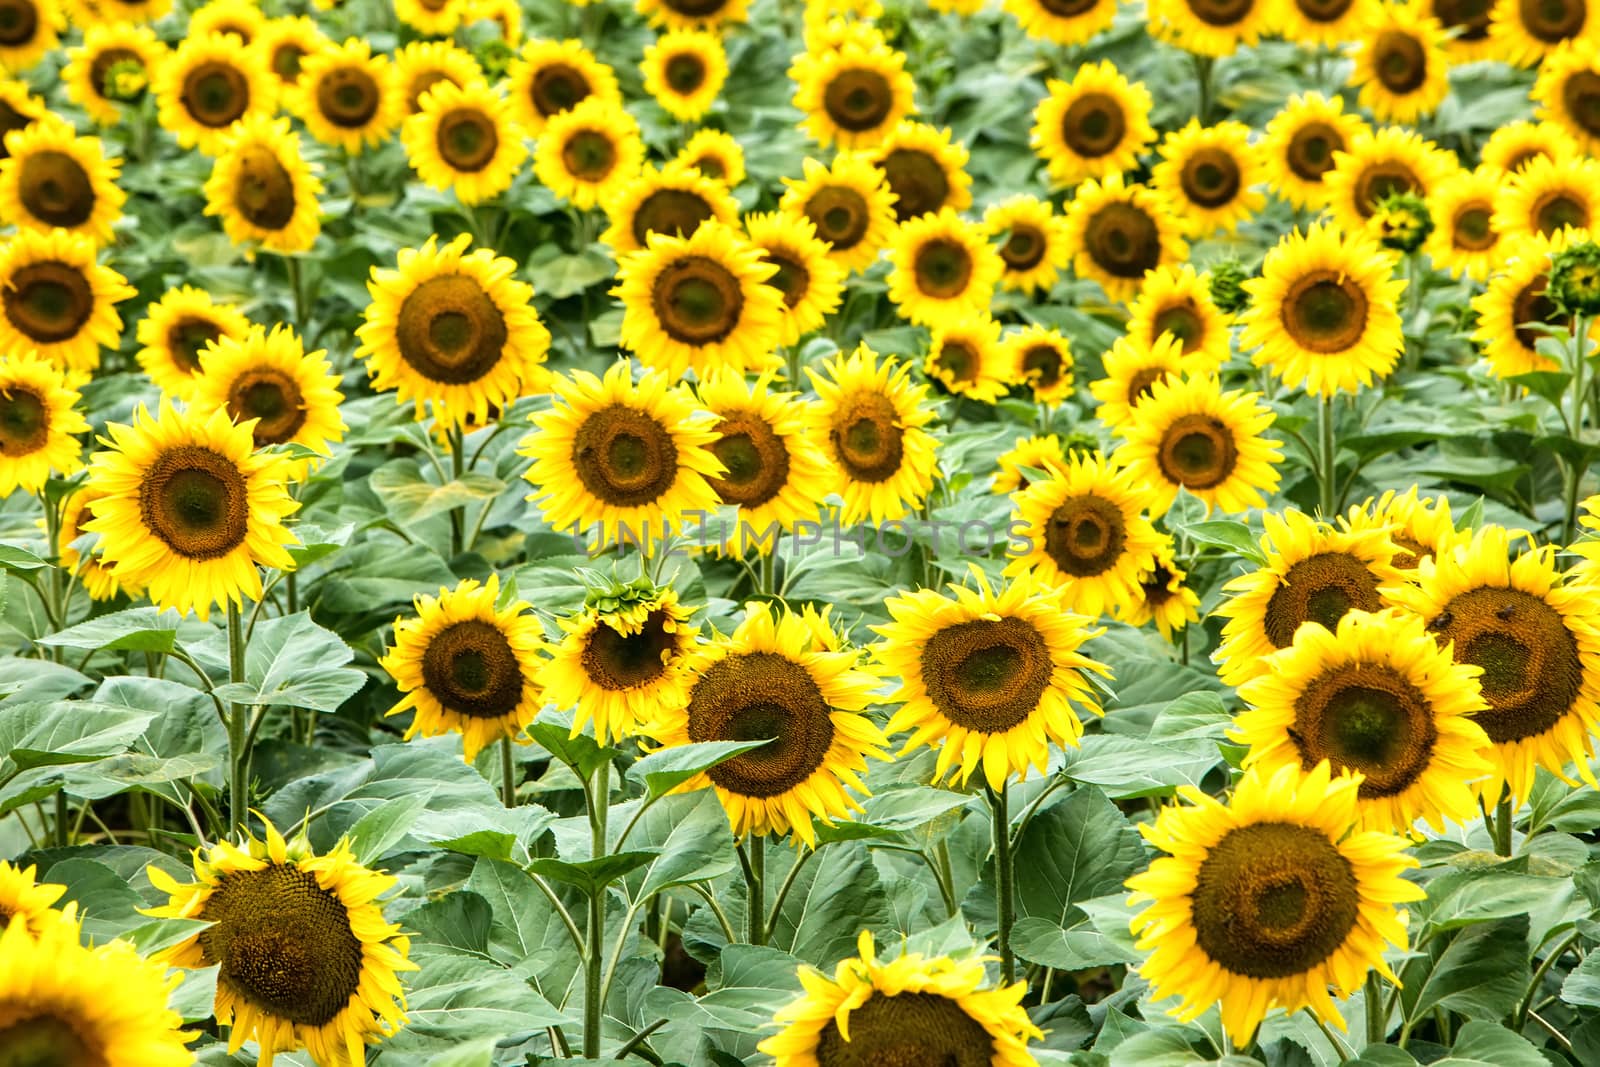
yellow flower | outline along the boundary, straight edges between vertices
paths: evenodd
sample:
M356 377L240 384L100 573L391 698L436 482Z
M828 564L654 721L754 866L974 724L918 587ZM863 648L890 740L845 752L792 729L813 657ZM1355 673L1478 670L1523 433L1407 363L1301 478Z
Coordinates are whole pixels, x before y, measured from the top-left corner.
M1348 233L1374 232L1373 217L1379 200L1394 193L1411 192L1426 200L1440 183L1459 171L1453 155L1423 140L1416 132L1399 127L1385 127L1353 137L1347 150L1335 152L1333 169L1324 176L1321 204L1330 207L1335 224Z
M432 37L449 37L462 25L469 0L393 0L394 14L401 22L423 36Z
M830 258L848 271L863 271L871 265L890 238L895 225L894 193L889 189L885 175L863 155L839 153L830 167L808 157L804 162L804 178L783 178L787 189L780 202L779 211L788 217L809 219L819 238L830 244Z
M235 38L238 44L248 46L257 38L266 21L265 16L255 4L244 0L208 0L193 11L188 20L187 33L189 37L201 37L213 35L226 35Z
M405 102L405 115L414 115L420 110L424 94L437 85L447 82L461 89L485 79L484 72L471 53L447 41L414 41L395 53L391 76L400 89ZM518 107L519 117L527 108Z
M1463 171L1441 184L1430 199L1430 207L1435 225L1424 246L1434 265L1458 276L1483 281L1503 255L1502 233L1498 230L1494 218L1495 201L1505 177L1503 172L1485 165L1473 171Z
M1471 304L1478 321L1471 338L1479 344L1493 374L1505 378L1531 372L1559 369L1555 360L1537 350L1538 341L1548 334L1533 328L1533 324L1572 329L1572 320L1559 311L1546 294L1552 253L1565 246L1567 235L1564 231L1549 238L1535 234L1504 242L1497 272L1491 276L1486 291L1472 298ZM1598 332L1591 328L1590 339Z
M5 159L4 135L13 131L26 129L29 124L47 116L50 112L44 101L32 93L25 83L0 73L0 159Z
M580 209L589 209L622 193L638 175L644 159L644 148L636 121L618 105L600 96L590 96L571 108L549 118L535 146L534 168L537 178L555 194Z
M931 328L931 338L923 366L923 373L953 394L969 397L982 403L993 404L1007 393L1009 382L1001 341L1001 325L985 311L959 317L951 316Z
M303 156L300 137L291 130L289 119L258 116L240 122L220 146L218 156L204 189L207 200L205 214L220 216L224 231L234 243L285 254L309 251L320 232L322 182Z
M794 345L805 334L823 325L827 316L839 308L847 270L829 255L830 246L816 236L815 228L807 217L777 213L751 213L743 219L750 240L761 252L763 259L778 268L764 283L778 290L782 297L781 324L777 341L782 345Z
M724 24L730 22L742 22L746 20L749 0L635 0L635 9L654 25L663 25L671 29L702 29L717 30Z
M1327 203L1326 177L1335 166L1338 153L1347 152L1352 144L1370 130L1360 117L1343 110L1341 99L1336 95L1331 100L1316 92L1291 97L1282 110L1267 123L1260 144L1270 186L1276 194L1298 207L1319 209Z
M1220 231L1231 233L1243 221L1260 211L1266 199L1254 187L1265 179L1257 148L1250 143L1250 128L1232 120L1204 128L1194 119L1182 129L1167 135L1160 147L1161 162L1152 169L1153 184L1170 202L1189 236L1204 237Z
M1494 198L1493 228L1509 239L1535 233L1549 237L1568 227L1586 231L1600 216L1600 162L1586 158L1555 161L1545 157L1538 157L1529 161L1515 173L1499 180Z
M1071 263L1072 249L1068 242L1064 220L1054 214L1048 201L1024 194L1018 194L987 208L983 222L993 238L1004 239L997 248L1004 267L999 283L1002 288L1026 293L1049 290L1054 286L1061 272Z
M1422 11L1439 21L1447 34L1446 49L1452 63L1457 65L1498 58L1494 42L1490 39L1490 26L1493 0L1422 0Z
M1074 362L1068 339L1058 331L1035 325L1007 335L1003 341L1003 366L1009 368L1008 381L1027 386L1036 404L1057 405L1072 395Z
M1497 128L1484 143L1480 151L1481 167L1510 175L1516 173L1535 158L1545 157L1559 163L1581 155L1579 143L1558 120L1534 122L1526 120L1518 120ZM1553 59L1541 69L1551 70L1557 61ZM1541 86L1537 83L1533 92L1539 94ZM1544 83L1544 88L1550 88L1552 83ZM1600 73L1596 82L1600 85ZM1594 144L1600 146L1599 139Z
M0 358L0 500L20 489L28 494L39 493L52 475L68 476L82 469L81 444L76 435L87 433L90 427L77 407L81 398L76 390L68 387L61 369L25 350Z
M1393 566L1403 571L1414 571L1420 561L1446 552L1471 535L1456 530L1447 498L1443 496L1420 498L1418 486L1414 485L1403 493L1388 489L1379 497L1351 507L1347 516L1339 516L1339 524L1346 529L1357 532L1374 528L1384 528L1397 551L1390 561Z
M1125 302L1136 296L1141 283L1149 272L1184 260L1188 250L1177 223L1158 193L1140 184L1126 185L1120 175L1113 175L1101 183L1091 179L1078 186L1065 218L1069 243L1075 250L1074 268L1078 276L1098 282L1112 301Z
M235 124L242 120L273 115L277 104L277 81L258 52L243 47L237 39L221 34L187 37L159 68L155 82L160 124L173 133L180 147L195 148L207 155L217 155Z
M59 47L59 32L64 26L63 12L54 0L12 0L7 33L0 41L0 66L10 72L19 72L34 66L39 60Z
M316 140L354 155L387 139L402 119L405 105L401 86L396 82L387 56L374 55L366 39L351 37L341 45L330 45L304 59L299 79L286 90L286 106L303 121L309 134Z
M1090 392L1099 402L1093 415L1112 434L1121 434L1130 423L1136 410L1149 398L1154 384L1164 379L1180 379L1186 370L1199 368L1187 367L1180 341L1168 333L1145 345L1130 336L1120 337L1102 357L1103 378L1090 383Z
M946 208L961 212L971 205L970 177L964 169L968 160L967 148L960 142L952 140L951 131L908 120L889 130L880 143L868 151L869 157L883 173L890 192L895 196L894 210L897 221L901 222Z
M819 144L847 150L868 149L880 144L915 108L913 76L905 69L905 55L881 43L846 40L835 47L801 53L790 66L789 77L798 85L793 104L806 116L802 125Z
M146 317L137 324L137 338L141 348L136 355L141 367L162 392L175 399L187 402L192 399L196 376L200 368L200 356L207 344L225 337L241 338L250 326L247 317L233 304L214 302L210 294L199 288L183 286L170 290L149 306Z
M620 109L623 98L611 68L600 62L577 40L556 41L530 38L508 72L509 91L520 124L532 138L542 135L546 123L556 115L569 110L590 97L598 97Z
M424 183L440 191L453 190L461 204L471 205L490 199L507 190L527 157L523 130L511 119L510 108L499 92L480 81L461 89L444 79L422 95L418 112L403 120L401 138L412 166Z
M1554 0L1541 4L1525 4L1517 0L1495 0L1492 10L1489 34L1494 57L1516 66L1530 67L1538 65L1543 58L1563 46L1592 52L1597 24L1590 21L1591 10L1585 0Z
M1175 632L1199 621L1200 597L1184 583L1188 574L1174 563L1170 536L1158 551L1151 566L1140 573L1138 580L1139 599L1132 604L1124 614L1123 621L1135 628L1153 620L1163 638L1170 641Z
M1111 25L1117 9L1114 0L1003 0L1003 7L1012 14L1028 36L1066 46L1083 44ZM942 0L964 14L973 14L982 7L982 2L972 3L968 0Z
M1275 7L1260 0L1153 0L1149 12L1150 34L1196 55L1216 58L1227 57L1243 45L1254 45L1261 34L1270 28Z
M1286 38L1304 47L1312 48L1320 46L1332 49L1357 38L1364 29L1371 25L1376 15L1378 0L1290 0L1269 13L1269 22Z
M331 42L323 35L315 22L306 15L271 18L262 27L252 47L262 55L264 64L278 79L280 86L286 87L297 82L306 58L331 46ZM414 45L407 48L427 46Z
M888 278L889 296L901 316L921 325L933 327L951 319L988 311L996 283L1003 270L1003 263L980 224L964 220L952 210L946 207L935 214L922 215L901 223L895 235L889 259L893 265Z
M20 868L0 859L0 931L13 926L23 929L32 937L40 937L51 927L66 926L76 941L78 928L74 904L69 903L64 911L53 907L68 888L63 885L36 882L37 867Z
M137 103L167 57L167 48L149 27L122 23L111 23L85 28L82 45L68 50L69 61L61 73L69 98L84 108L93 121L102 126L114 126L124 120L124 104ZM115 80L125 80L136 70L142 71L143 85L116 85Z
M1067 453L1060 439L1054 434L1017 438L1013 447L997 457L991 492L998 495L1007 495L1027 488L1031 482L1022 467L1049 474L1067 466Z
M1531 94L1538 105L1537 116L1545 123L1567 134L1574 145L1591 154L1600 149L1600 60L1592 45L1568 41L1556 49L1540 65L1539 73ZM1485 162L1490 157L1487 144L1484 150ZM1562 143L1556 151L1569 147ZM1556 154L1546 149L1545 154Z
M680 29L667 31L646 49L641 67L645 89L668 114L682 122L696 122L708 111L720 93L728 73L727 59L720 38L714 33L701 30Z
M121 275L97 262L95 245L91 238L62 231L23 230L0 245L0 351L17 352L30 350L72 372L88 372L98 366L102 348L116 349L120 340L123 321L113 305L136 293Z
M114 223L121 218L125 194L116 184L120 161L107 158L100 138L77 136L71 126L53 116L6 135L7 158L0 160L0 219L27 230L44 231L58 230L87 236L100 245L112 242Z
M1438 20L1423 13L1419 7L1409 3L1385 3L1378 6L1374 17L1359 28L1360 35L1353 52L1354 65L1349 83L1360 87L1359 102L1381 122L1410 123L1436 110L1450 90L1447 74L1450 65L1445 31Z
M1196 274L1193 266L1186 264L1161 267L1146 276L1136 299L1130 306L1126 337L1139 348L1153 347L1161 337L1171 337L1179 342L1182 355L1191 369L1207 373L1217 373L1230 357L1230 320L1217 309L1211 297L1206 276Z
M743 150L738 141L726 132L707 128L696 131L679 151L673 162L696 170L731 190L743 182L746 176Z
M1094 64L1079 66L1071 83L1053 79L1048 82L1048 94L1037 106L1029 142L1046 163L1051 179L1059 186L1073 185L1084 179L1119 176L1137 165L1139 155L1156 139L1148 118L1153 100L1142 82L1129 82L1108 60Z
M690 237L702 223L713 220L731 227L737 225L739 211L737 203L723 184L686 167L671 164L659 171L648 165L602 201L610 224L600 239L619 256L646 248L651 233L674 237Z
M64 502L59 539L59 556L61 566L72 574L94 601L109 601L124 591L131 597L139 596L139 587L119 579L98 553L98 536L86 531L86 524L94 519L94 505L99 496L90 488L81 488L71 493ZM74 546L81 538L84 545L80 548Z

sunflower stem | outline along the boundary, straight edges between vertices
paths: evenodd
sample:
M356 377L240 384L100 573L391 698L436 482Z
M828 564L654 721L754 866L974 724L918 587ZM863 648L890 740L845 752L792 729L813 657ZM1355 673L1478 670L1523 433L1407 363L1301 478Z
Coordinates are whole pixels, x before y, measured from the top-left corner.
M1572 413L1569 426L1572 437L1581 441L1585 398L1586 338L1588 324L1584 315L1579 313L1574 316L1572 342L1573 347L1572 366ZM1581 483L1586 464L1573 460L1567 464L1563 542L1570 543L1576 533L1576 515Z
M583 1035L584 1057L594 1059L600 1056L604 993L602 983L604 961L606 889L600 889L589 894L588 905L585 972L584 1031ZM586 791L592 835L591 859L599 859L608 854L607 837L607 816L609 796L610 764L607 760L596 770L592 788Z
M1501 795L1496 807L1496 813L1493 825L1495 854L1502 857L1512 857L1512 836L1514 816L1513 802L1508 788L1503 788Z
M511 809L517 806L514 760L513 758L512 739L508 736L501 740L501 797L504 808Z
M1319 459L1318 464L1319 486L1319 509L1324 520L1332 521L1335 505L1335 483L1336 479L1333 399L1331 395L1323 395L1319 407Z
M300 262L298 257L293 255L284 255L283 259L285 266L287 281L291 292L293 315L293 328L300 337L305 338L307 323L305 304L305 295Z
M1364 987L1367 1039L1368 1045L1380 1045L1384 1043L1387 1035L1387 1010L1379 973L1375 969L1368 972Z
M992 814L992 836L994 853L997 914L997 947L1000 956L1003 982L1007 987L1014 983L1016 976L1016 966L1010 943L1011 930L1014 923L1014 874L1008 808L1007 785L1003 783L999 790L986 786Z
M60 563L61 511L50 499L47 490L40 488L39 498L43 508L46 531L46 558L53 564L47 568L45 594L44 598L48 623L54 630L65 627L67 606L64 601L61 578L62 570ZM51 646L48 653L49 658L58 663L62 661L64 650L58 646Z
M447 432L451 459L451 480L459 482L465 469L464 435L462 428L456 424ZM451 537L451 558L458 556L463 552L465 507L463 506L450 509Z
M1211 108L1213 91L1212 80L1215 60L1208 56L1194 55L1193 57L1198 87L1198 99L1196 116L1201 125L1206 125Z
M230 748L230 802L229 813L235 830L243 832L248 820L248 777L249 769L247 729L247 707L240 703L231 703L227 722ZM237 602L229 600L227 607L227 626L230 683L243 683L245 679L245 641L240 608Z
M766 940L765 893L765 837L758 834L753 834L747 839L748 851L748 862L745 873L747 890L746 925L746 941L752 945L764 945Z

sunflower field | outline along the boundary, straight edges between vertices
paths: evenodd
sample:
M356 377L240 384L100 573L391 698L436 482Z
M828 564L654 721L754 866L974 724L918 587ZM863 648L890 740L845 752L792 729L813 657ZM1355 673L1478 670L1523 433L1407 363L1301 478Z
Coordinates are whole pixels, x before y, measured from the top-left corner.
M1600 12L1590 0L51 0L47 0L0 1L0 1067L531 1067L620 1063L680 1067L1535 1067L1600 1064L1600 248Z

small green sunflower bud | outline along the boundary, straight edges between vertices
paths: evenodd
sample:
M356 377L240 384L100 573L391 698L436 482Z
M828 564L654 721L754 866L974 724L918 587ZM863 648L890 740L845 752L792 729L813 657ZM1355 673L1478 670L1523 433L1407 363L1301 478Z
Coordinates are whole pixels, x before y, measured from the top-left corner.
M149 77L143 63L135 59L124 59L113 63L105 73L102 88L103 95L108 99L123 102L134 102L141 98L149 86Z
M1556 252L1553 256L1546 289L1546 294L1559 310L1569 315L1581 314L1591 316L1600 313L1600 246L1592 241L1584 241Z
M1433 229L1433 222L1425 200L1415 193L1407 191L1387 195L1378 201L1373 218L1379 230L1380 242L1383 246L1409 255L1419 250Z
M1226 260L1212 267L1209 272L1209 291L1212 301L1220 311L1228 315L1235 315L1246 309L1250 302L1249 294L1243 287L1243 282L1251 276L1237 260Z

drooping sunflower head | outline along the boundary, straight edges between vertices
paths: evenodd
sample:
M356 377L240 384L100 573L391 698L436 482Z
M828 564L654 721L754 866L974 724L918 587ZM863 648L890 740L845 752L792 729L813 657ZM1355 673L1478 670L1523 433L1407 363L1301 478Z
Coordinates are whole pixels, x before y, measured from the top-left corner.
M1431 204L1435 224L1424 246L1434 264L1457 275L1482 281L1500 260L1502 252L1502 235L1495 223L1495 200L1505 179L1504 173L1486 165L1472 171L1463 171L1441 184L1432 197Z
M888 281L890 298L900 315L914 323L932 327L954 319L987 312L1004 264L999 254L989 242L983 225L966 220L947 207L933 214L926 214L901 223L894 238L890 256L893 265Z
M549 334L531 305L533 289L512 277L516 264L486 248L467 252L470 239L465 233L441 248L431 236L421 249L401 250L396 269L374 268L368 287L372 300L356 333L362 344L356 355L366 358L375 389L395 389L397 402L416 404L419 417L424 403L433 406L435 417L459 423L469 418L484 422L491 407L504 408L521 395L538 374L549 345Z
M83 108L97 124L113 127L123 119L125 104L136 104L142 100L167 56L167 48L149 27L122 23L89 26L85 31L82 45L68 51L70 60L60 73L69 97Z
M1001 339L1001 325L985 311L950 319L932 328L928 352L923 363L923 373L949 393L992 404L1007 393L1009 381Z
M858 939L858 956L839 961L832 978L811 969L800 972L805 994L777 1011L775 1018L785 1029L761 1043L759 1050L775 1058L775 1067L948 1064L963 1067L1026 1067L1035 1061L1026 1043L1044 1038L1021 1005L1027 983L991 988L982 959L927 958L908 952L888 962L877 959L872 934L863 930Z
M1402 127L1390 126L1356 136L1345 150L1335 153L1333 168L1324 176L1322 205L1330 205L1334 224L1352 234L1370 230L1379 201L1396 193L1412 193L1426 200L1437 186L1459 170L1453 155L1422 139L1416 132Z
M115 348L120 340L123 321L113 305L136 292L121 275L98 262L93 239L59 230L23 230L0 245L0 351L31 351L72 371L92 371L98 364L102 347Z
M1128 425L1136 408L1150 396L1152 388L1158 380L1181 377L1186 369L1181 342L1169 335L1164 334L1152 344L1142 344L1127 336L1118 339L1102 357L1104 377L1090 384L1090 392L1099 402L1094 416L1106 429L1118 434Z
M1398 552L1386 528L1338 529L1291 509L1263 514L1265 532L1260 543L1266 562L1253 572L1234 578L1224 588L1230 595L1215 611L1228 620L1213 658L1219 665L1219 676L1229 685L1239 685L1264 671L1266 660L1276 650L1288 647L1302 626L1313 624L1334 632L1340 619L1350 611L1376 612L1391 604L1389 587L1404 584L1405 576L1392 562Z
M801 126L823 147L835 146L846 151L871 149L879 145L914 109L914 80L905 67L905 55L881 42L850 39L832 47L800 53L788 72L797 85L793 105L806 116Z
M1559 162L1575 158L1582 153L1577 139L1556 121L1541 121L1517 120L1497 128L1486 140L1480 150L1481 168L1498 171L1505 176L1514 175L1535 158L1543 157Z
M1153 621L1164 639L1171 640L1175 632L1199 621L1200 597L1186 583L1187 573L1175 563L1170 536L1158 551L1150 568L1139 575L1138 582L1139 599L1130 606L1123 616L1123 622L1136 627Z
M635 0L635 9L654 25L665 26L671 29L694 29L717 30L726 23L746 21L749 0Z
M1137 298L1129 307L1129 319L1126 336L1135 345L1145 348L1154 347L1163 336L1177 341L1183 358L1190 369L1206 373L1218 372L1230 356L1230 334L1228 318L1218 309L1211 295L1208 277L1197 275L1193 267L1186 264L1159 268L1145 277Z
M1502 61L1518 66L1530 67L1538 65L1545 57L1564 47L1592 53L1595 26L1594 13L1586 0L1548 0L1542 3L1533 3L1526 0L1495 0L1491 10L1489 36L1494 56Z
M299 78L287 91L287 106L304 122L313 139L355 155L387 139L400 122L405 110L404 87L397 82L387 56L375 55L366 39L351 37L340 45L330 45L303 60Z
M671 237L651 232L647 248L621 255L613 294L621 298L624 308L619 341L646 365L680 379L691 366L701 375L725 369L741 372L762 368L778 342L782 324L783 294L767 283L776 272L759 248L732 227L713 222L701 225L688 237Z
M11 72L20 72L32 67L59 46L59 33L64 27L64 12L55 0L7 0L0 8L0 66Z
M893 206L895 198L883 173L861 154L840 153L828 167L809 157L804 161L804 178L783 180L788 187L780 203L780 212L791 217L803 217L812 224L818 237L830 245L830 258L849 271L862 271L872 264L892 234L895 221Z
M90 427L78 407L81 397L75 389L69 388L62 369L25 349L13 355L0 357L0 500L19 489L30 494L40 491L52 475L71 475L82 468L82 447L76 435L87 433Z
M814 845L816 819L830 824L861 807L848 790L862 792L867 758L887 758L885 735L866 713L877 679L857 666L858 652L840 648L832 631L783 608L776 613L766 604L752 603L733 634L705 643L688 658L683 670L691 680L686 704L664 708L649 729L651 738L664 749L700 741L768 741L685 782L682 791L714 787L737 836L793 833L800 840Z
M1274 6L1259 0L1159 0L1150 7L1150 34L1196 55L1218 58L1230 55L1243 45L1252 45L1271 25Z
M346 428L338 410L343 394L323 351L305 352L301 340L286 323L267 328L251 325L241 337L223 336L211 342L201 355L201 369L193 384L192 403L197 409L224 408L236 423L249 425L256 448L293 444L330 456L330 444L341 441ZM292 476L301 477L310 469L311 460L291 461Z
M926 386L912 383L909 365L881 358L864 344L848 356L841 353L823 364L822 373L806 368L818 398L810 415L814 440L820 442L832 469L834 488L844 500L840 522L849 525L868 519L874 523L903 518L911 509L920 506L931 489L935 473L937 441L925 428L935 415L926 404Z
M310 250L320 232L321 207L318 199L324 188L312 165L304 157L299 135L293 132L288 119L259 116L242 121L224 141L204 189L207 200L206 214L220 216L224 230L234 243L289 254Z
M1162 161L1153 168L1153 183L1174 207L1188 236L1205 237L1220 231L1231 232L1263 207L1264 197L1255 187L1266 177L1259 151L1250 141L1250 128L1241 123L1230 121L1204 128L1196 118L1181 130L1167 134L1160 146Z
M1050 80L1048 94L1036 107L1029 143L1046 163L1051 179L1059 186L1073 185L1087 178L1103 179L1120 175L1136 166L1139 154L1156 139L1148 119L1153 99L1142 83L1129 81L1108 61L1080 66L1071 82Z
M1000 287L1022 292L1048 291L1071 260L1072 250L1068 242L1063 219L1054 214L1048 201L1024 194L1019 194L987 208L984 217L985 225L994 239L1001 242L997 246L1003 265Z
M1271 187L1276 194L1299 207L1322 207L1326 202L1325 178L1335 165L1337 153L1346 152L1361 135L1369 132L1367 125L1358 115L1344 111L1339 96L1329 99L1316 91L1291 97L1282 110L1267 123L1260 144Z
M1438 20L1422 12L1420 7L1407 4L1383 4L1378 7L1373 18L1361 28L1354 54L1355 65L1350 82L1360 87L1359 102L1381 122L1409 123L1436 110L1450 89L1447 74L1450 64L1447 33Z
M1083 44L1110 25L1116 13L1116 5L1106 0L1003 0L1003 7L1014 16L1024 31L1031 37L1066 46ZM975 14L984 5L966 0L941 0L931 6L940 11L940 3L965 14Z
M306 58L330 46L329 41L310 17L303 15L274 17L265 23L252 47L261 53L265 65L277 78L281 87L286 87L297 82Z
M423 95L443 81L464 89L472 83L484 80L484 72L473 54L448 41L413 41L394 54L392 77L400 87L404 99L406 116L419 112Z
M1600 63L1591 47L1578 43L1569 43L1558 48L1542 63L1532 93L1547 141L1555 130L1566 134L1572 145L1592 154L1600 147ZM1483 158L1489 162L1489 148L1486 144ZM1555 151L1544 151L1548 155L1555 155Z
M1047 405L1057 405L1072 395L1074 384L1074 362L1068 338L1060 332L1035 324L1007 335L1003 340L1004 360L1008 380L1013 384L1026 386L1034 402Z
M439 190L453 190L462 204L472 205L494 197L508 189L527 156L524 133L511 116L511 108L499 92L480 80L462 88L444 79L423 94L418 111L403 121L401 135L409 160L423 182Z
M1074 267L1079 276L1098 282L1112 301L1125 302L1135 297L1146 273L1184 260L1188 246L1161 195L1144 185L1124 183L1120 175L1114 175L1102 182L1087 180L1075 192L1065 219L1069 245L1075 249Z
M137 355L140 365L164 394L186 402L192 400L202 353L209 343L225 338L242 338L249 328L249 320L234 304L215 302L207 291L189 286L183 286L171 290L149 306L146 317L137 324L137 338L141 347Z
M889 189L895 195L894 210L897 221L902 222L946 208L959 212L971 205L970 178L965 169L968 159L967 149L961 142L953 140L949 130L907 120L894 127L870 153L875 164L883 173Z
M1058 436L1051 434L1016 439L1014 446L997 457L991 492L1000 495L1007 495L1027 488L1036 475L1029 475L1024 468L1047 475L1067 465L1067 450Z
M187 37L159 69L156 84L160 124L173 133L181 147L194 147L208 155L217 155L234 124L247 118L271 116L277 104L277 82L258 52L244 48L237 39L226 33Z
M503 601L496 574L484 584L470 578L436 596L417 597L413 616L396 619L392 646L380 661L404 696L386 715L414 711L405 738L461 734L465 760L472 761L480 750L499 739L517 738L542 708L540 681L545 648L542 626L525 601Z
M665 533L682 530L693 514L716 510L716 495L708 480L725 472L710 445L717 439L710 417L667 375L647 369L635 384L629 362L617 361L602 378L580 369L554 382L555 407L534 416L535 430L523 439L520 451L535 460L525 476L535 489L528 499L538 502L546 521L559 531L596 531L605 543L616 543L623 536L648 549Z
M637 176L631 177L603 202L609 223L601 238L618 256L647 248L651 233L672 237L690 237L704 222L713 221L732 227L737 225L739 211L737 203L723 184L687 167L670 164L661 170L647 165Z
M1435 497L1419 497L1419 486L1414 485L1403 493L1388 489L1379 497L1351 507L1348 514L1339 518L1340 526L1353 531L1380 528L1386 529L1397 550L1390 562L1401 571L1414 572L1422 560L1445 554L1469 535L1456 530L1448 499L1442 495Z
M1568 234L1562 231L1549 238L1535 234L1503 242L1502 256L1485 292L1473 297L1471 305L1478 318L1472 337L1481 347L1492 373L1503 378L1536 371L1558 369L1557 361L1536 347L1547 332L1534 327L1541 325L1556 329L1573 329L1572 317L1564 315L1547 293L1552 253L1565 246Z
M697 171L705 176L721 183L731 190L744 181L746 174L743 149L740 144L732 135L720 130L705 128L695 132L680 150L673 162Z
M1501 178L1496 184L1492 224L1495 230L1509 238L1535 233L1550 237L1566 229L1587 230L1600 219L1600 163L1586 158L1556 161L1542 156L1530 160L1514 174Z
M249 1039L257 1042L263 1060L303 1047L315 1063L357 1065L364 1059L363 1047L395 1033L406 1021L400 972L418 969L409 959L409 939L384 918L378 899L393 887L396 879L360 865L343 839L329 852L317 856L302 838L288 843L269 822L263 841L248 835L242 845L221 842L194 855L195 883L181 884L158 867L146 868L151 884L170 898L148 915L203 920L211 925L158 955L160 960L185 968L218 967L214 1014L228 1028L231 1055Z
M64 912L53 907L68 888L62 885L36 882L37 867L20 868L0 859L0 932L16 925L36 937L49 927L60 925L70 927L75 937L77 928L71 904Z
M1241 345L1256 348L1255 365L1267 367L1290 388L1302 385L1315 397L1355 391L1392 372L1405 345L1397 306L1406 282L1392 277L1393 256L1360 230L1345 232L1315 223L1307 232L1288 235L1265 257L1261 276L1242 283L1251 296L1251 305L1242 315Z
M621 108L622 95L611 67L600 62L577 40L556 41L536 38L528 41L508 73L509 92L520 123L530 136L539 137L550 119L591 97L597 97Z
M761 252L763 259L777 269L764 283L778 290L782 298L779 344L792 346L805 334L823 325L829 315L840 306L847 271L829 254L830 246L818 237L814 226L807 217L778 213L752 213L745 216L743 221L750 240Z
M535 147L534 165L536 175L552 192L583 210L621 195L639 174L645 154L637 122L621 106L601 96L592 96L548 119Z
M78 137L68 123L51 117L6 135L8 157L0 161L0 216L22 228L43 231L55 229L87 236L100 245L111 242L113 225L121 218L125 195L116 183L121 164L116 159L108 159L98 137Z
M1154 823L1141 824L1143 836L1166 854L1127 881L1130 905L1148 905L1130 922L1140 949L1152 953L1138 968L1160 997L1182 997L1174 1017L1190 1021L1220 1001L1222 1024L1236 1043L1249 1043L1266 1012L1277 1006L1291 1013L1307 1007L1336 1027L1344 1020L1327 993L1330 984L1342 998L1358 989L1370 969L1394 978L1383 958L1385 946L1406 947L1406 914L1395 905L1424 897L1424 889L1401 876L1418 862L1404 852L1408 842L1398 835L1358 830L1358 778L1331 777L1328 763L1307 770L1287 764L1269 775L1257 767L1244 773L1227 805L1192 787L1179 788L1188 805L1165 806Z
M720 93L728 73L727 57L717 33L700 30L672 30L663 34L646 49L641 66L645 89L667 113L681 122L696 122L708 111Z

